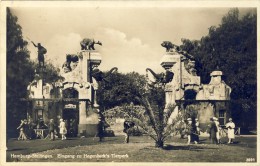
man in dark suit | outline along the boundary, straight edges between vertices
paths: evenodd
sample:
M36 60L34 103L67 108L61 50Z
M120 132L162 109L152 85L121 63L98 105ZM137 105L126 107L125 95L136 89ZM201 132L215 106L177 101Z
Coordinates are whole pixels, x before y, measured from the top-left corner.
M50 139L54 141L55 139L54 131L55 129L55 125L53 119L50 119L49 128Z
M125 143L129 143L129 129L133 127L134 127L135 123L129 120L125 120L124 124L124 128L123 132L125 133Z

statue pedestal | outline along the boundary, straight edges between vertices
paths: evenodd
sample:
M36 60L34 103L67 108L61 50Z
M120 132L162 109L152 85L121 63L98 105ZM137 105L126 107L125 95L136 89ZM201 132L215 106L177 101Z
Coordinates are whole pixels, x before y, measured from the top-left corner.
M161 66L166 69L169 69L173 67L174 65L175 64L179 62L180 62L180 55L178 53L174 52L168 52L164 55L163 56L161 60Z
M89 88L91 92L90 94L92 94L87 98L89 99L89 103L85 102L80 102L79 111L79 117L78 132L78 136L93 137L97 134L97 127L99 114L93 109L96 109L92 107L97 107L95 92L96 88L93 83L96 81L91 77L91 72L93 68L98 67L100 64L102 59L100 53L94 50L84 50L79 53L79 56L82 62L82 68L81 68L83 76L83 80L90 84L89 85L93 86Z

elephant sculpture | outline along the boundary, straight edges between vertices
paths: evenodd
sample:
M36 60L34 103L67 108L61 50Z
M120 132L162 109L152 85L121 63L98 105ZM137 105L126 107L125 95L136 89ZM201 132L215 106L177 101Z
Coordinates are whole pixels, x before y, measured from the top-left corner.
M103 81L103 80L107 82L109 82L106 78L112 73L115 71L119 70L118 69L117 67L113 67L108 73L106 76L105 76L103 72L98 69L94 69L92 72L92 77L95 78L96 81Z
M154 77L155 78L155 82L153 82L153 85L157 83L165 84L171 82L174 76L174 73L170 71L167 70L166 73L158 74L155 73L152 69L148 68L146 70L147 73L149 71Z
M81 48L81 50L95 50L94 45L97 44L102 46L102 43L99 41L95 42L94 39L85 38L80 42Z

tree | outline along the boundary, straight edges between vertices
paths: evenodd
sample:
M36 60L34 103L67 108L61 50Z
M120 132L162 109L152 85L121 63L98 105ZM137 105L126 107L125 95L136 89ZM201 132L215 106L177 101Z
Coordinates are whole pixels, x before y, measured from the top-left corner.
M251 125L247 123L250 122L253 126L256 125L256 87L257 83L256 76L257 71L256 60L257 55L256 30L256 13L252 12L248 13L241 17L239 14L239 10L235 8L230 10L227 15L222 18L222 23L217 27L213 26L209 28L209 32L207 36L202 37L201 40L196 40L192 41L188 39L183 39L182 42L181 48L194 56L196 60L196 68L202 79L202 83L208 83L210 79L210 72L217 70L223 71L225 81L232 89L231 98L233 102L234 117L240 118L236 115L240 112L240 117L248 116L248 118L245 126ZM236 120L240 122L241 118ZM241 112L247 112L245 114Z
M25 119L27 117L26 113L28 108L30 110L29 105L19 99L27 97L27 87L34 78L38 63L34 62L30 60L30 53L27 48L28 42L23 39L22 31L22 27L17 23L18 18L12 14L10 8L7 8L7 43L6 41L7 47L7 85L6 106L7 126L7 130L8 136L14 136L18 133L16 129L19 124L21 119ZM59 75L58 71L51 63L47 63L45 72L40 76L45 78L45 83L52 83L57 80L62 78Z
M103 81L99 83L99 88L97 91L98 102L101 107L102 110L112 108L116 106L121 106L126 104L130 104L132 102L136 105L140 104L140 103L137 99L136 101L135 95L140 93L139 91L140 89L143 93L145 87L146 79L144 75L141 75L135 72L125 74L119 73L115 72L117 73L111 73L111 75L105 79L109 81L110 82ZM108 72L104 72L105 76L106 76Z
M7 48L7 97L6 109L7 113L7 130L10 132L15 132L20 119L26 118L26 104L19 102L19 99L25 97L27 94L27 86L33 78L34 74L33 64L29 58L29 52L26 47L28 43L23 39L21 26L17 22L18 18L12 14L9 8L7 8Z
M169 124L169 119L173 111L174 111L175 105L168 105L165 109L165 93L163 87L159 86L149 87L146 80L144 76L138 74L133 72L134 73L122 74L116 74L109 79L113 79L113 83L107 85L107 88L110 92L110 97L102 99L107 103L111 102L113 104L109 104L110 108L113 108L110 106L122 106L103 112L109 117L118 115L122 117L122 113L135 123L141 131L149 135L155 142L155 147L163 148L165 140L173 133L177 131L176 125L181 119L181 114ZM133 107L133 105L140 105L143 107ZM106 94L105 89L102 93Z

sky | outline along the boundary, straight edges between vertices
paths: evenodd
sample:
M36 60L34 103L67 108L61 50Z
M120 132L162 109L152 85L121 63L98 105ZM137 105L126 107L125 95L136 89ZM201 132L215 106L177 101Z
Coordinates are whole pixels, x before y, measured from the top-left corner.
M160 61L165 52L165 48L161 47L162 41L169 41L180 46L182 37L193 40L199 40L203 36L207 35L209 26L218 26L221 22L222 17L228 13L229 8L179 8L169 7L165 8L159 7L116 7L59 7L15 7L11 9L12 13L18 17L18 23L21 25L24 38L29 41L33 41L36 43L41 43L48 51L45 57L46 60L52 62L55 66L59 67L65 62L66 54L72 53L76 53L80 51L80 41L84 38L93 38L102 42L103 46L95 45L96 50L100 52L102 56L102 62L98 69L105 71L109 70L113 67L118 67L118 72L126 73L134 71L145 75L145 69L149 67L156 72L162 72L163 68L160 65ZM30 42L28 48L31 53L31 59L37 60L37 50ZM243 13L249 9L240 9Z

